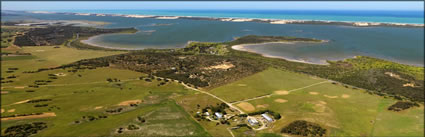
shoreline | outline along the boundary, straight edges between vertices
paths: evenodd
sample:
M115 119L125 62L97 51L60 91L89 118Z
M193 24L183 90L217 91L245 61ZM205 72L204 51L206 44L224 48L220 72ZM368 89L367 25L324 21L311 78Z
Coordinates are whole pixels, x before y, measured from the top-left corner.
M151 47L145 48L130 48L118 47L104 46L97 44L96 45L94 41L93 40L94 38L101 37L105 35L113 35L118 33L113 33L109 34L103 34L92 36L86 39L82 40L80 40L81 43L86 44L90 46L103 48L115 50L120 50L135 51L149 49L178 49L179 47L172 48L155 48ZM184 47L180 47L181 48L184 48L186 45Z
M327 60L324 60L325 63L315 62L311 62L303 60L295 59L282 56L271 55L263 53L262 53L252 50L245 48L247 46L253 46L258 44L241 44L239 45L234 45L230 47L234 50L235 50L248 52L253 53L259 54L263 56L264 57L273 58L277 58L282 59L293 62L305 63L307 64L324 65L329 65L329 63L327 63ZM276 43L289 44L293 44L296 42L268 42L264 43L257 43L260 44L265 44Z
M329 25L341 25L345 26L364 27L374 27L378 26L391 27L404 27L423 28L424 24L397 23L385 22L370 22L348 21L342 21L320 20L304 20L282 19L272 19L250 18L226 17L218 17L186 16L167 16L151 15L129 14L112 14L90 13L85 13L63 12L59 12L37 11L25 11L29 13L42 14L63 14L68 15L91 16L113 16L133 18L143 18L166 19L180 19L203 20L219 21L230 22L256 22L260 23L279 24L306 24Z
M97 44L96 45L93 41L94 38L103 36L104 35L109 35L107 34L100 34L102 35L98 35L90 37L89 38L84 40L80 40L81 43L86 44L90 46L103 48L117 50L126 50L131 51L142 50L144 49L132 48L128 48L114 47L104 46Z
M242 51L259 54L262 56L272 58L276 58L283 59L288 61L295 62L310 64L321 65L328 65L330 64L326 61L337 61L342 60L340 61L347 59L356 58L359 56L365 56L363 55L355 55L351 57L344 57L340 59L330 60L324 60L324 63L316 62L311 62L303 60L295 59L287 57L282 56L270 55L266 53L262 53L257 51L246 48L246 46L254 46L260 44L278 43L287 44L293 44L296 42L268 42L264 43L250 44L245 44L233 45L231 48L234 50ZM371 56L370 57L381 59L388 61L406 65L417 67L425 67L425 64L421 64L406 62L399 61L386 58L382 58Z

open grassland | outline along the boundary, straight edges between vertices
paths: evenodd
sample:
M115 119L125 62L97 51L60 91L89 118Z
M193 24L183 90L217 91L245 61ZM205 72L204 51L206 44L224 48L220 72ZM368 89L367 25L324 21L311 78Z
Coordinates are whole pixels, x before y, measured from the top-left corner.
M190 115L195 115L199 108L203 108L207 106L212 106L217 104L222 103L221 101L205 94L198 93L190 95L182 96L176 98L178 104L184 108ZM202 120L203 121L198 121L208 132L209 133L213 136L221 137L224 136L231 136L230 132L226 129L230 127L229 126L221 124L217 125L216 122L214 122Z
M40 136L100 136L119 135L115 130L121 127L125 128L132 123L137 123L137 116L145 116L147 122L139 124L142 130L127 132L121 134L133 135L133 134L150 136L154 135L165 136L175 136L179 135L192 136L207 136L208 134L201 126L191 119L189 115L179 106L174 103L173 98L179 96L193 94L194 91L187 90L182 86L176 82L169 82L162 86L157 86L159 81L148 82L141 80L114 82L107 83L103 77L114 76L114 73L105 73L107 68L103 69L90 70L90 75L85 75L94 79L88 81L82 80L80 82L88 84L72 85L73 82L56 86L51 86L35 88L15 89L11 89L10 92L1 96L2 109L6 110L1 116L17 114L26 114L42 112L53 112L57 116L37 119L27 119L23 121L15 120L2 121L2 130L10 126L22 123L37 121L42 121L48 123L48 128L39 133ZM123 70L119 70L109 69L119 75L121 79L130 79L144 74ZM124 101L139 100L142 102L136 106L120 106ZM92 121L84 120L83 116L107 116L107 118L97 119ZM122 112L111 114L104 111L119 108L123 108ZM39 99L52 99L48 101L33 103L26 102L26 100L36 100ZM35 107L36 104L49 104L45 107ZM89 83L99 77L99 83ZM148 116L149 112L156 115ZM30 89L35 92L25 92ZM6 112L13 109L13 112ZM69 75L63 77L73 77ZM79 120L79 123L74 122Z
M139 129L131 131L125 132L121 136L210 136L197 122L192 119L190 115L185 112L181 107L174 102L169 101L163 103L156 108L150 112L141 116L145 118L148 121L141 123L136 121L131 124L139 126Z
M323 79L313 78L309 76L287 71L283 71L275 69L269 69L259 73L255 74L247 77L236 82L229 84L210 90L209 92L214 94L230 102L238 101L256 97L259 96L277 93L288 91L294 89L308 85L324 81Z
M179 106L175 104L174 98L195 93L176 82L167 82L163 85L159 86L160 81L154 80L150 82L138 79L146 74L133 71L110 68L85 69L74 71L70 69L61 69L45 71L37 73L22 73L26 71L32 71L42 68L59 66L80 60L124 53L119 51L107 51L79 50L62 46L58 49L52 46L28 47L13 49L22 53L32 53L28 56L2 56L2 77L16 76L11 83L2 83L1 107L2 111L1 117L26 114L45 113L41 115L31 115L19 120L9 120L1 119L2 131L11 126L34 122L46 122L48 127L36 134L39 136L117 136L121 135L162 136L208 136L210 135ZM37 88L27 86L40 81L50 81L45 85L41 85ZM139 130L130 131L126 128L131 124L138 124ZM145 123L136 120L138 116L145 116ZM121 112L111 113L105 111L118 109L122 108ZM135 100L140 100L136 106L130 106ZM12 72L6 73L10 68L19 68ZM123 133L116 133L119 128L124 128ZM30 103L30 101L45 100L38 102ZM115 80L108 83L107 78ZM90 116L96 119L89 120Z
M296 120L305 120L317 123L322 126L328 129L328 136L398 136L419 136L423 135L424 119L424 110L423 105L405 111L399 112L388 111L387 108L396 102L396 100L369 94L361 89L355 89L338 84L333 84L330 82L324 82L310 87L311 83L319 82L326 80L274 69L269 69L265 71L224 86L211 90L211 92L230 101L249 98L254 98L259 95L272 94L271 96L251 100L243 103L245 105L238 105L242 109L246 109L247 103L251 107L255 107L255 110L250 109L249 112L268 109L280 113L283 117L275 123L272 129L261 131L264 132L270 132L279 133L283 127ZM285 90L291 92L274 92L272 91ZM244 96L242 98L237 96Z
M38 47L25 47L18 51L24 53L32 53L31 57L25 56L2 56L2 71L4 71L8 68L13 67L20 68L19 72L36 70L40 68L45 68L56 67L62 65L71 63L82 59L86 59L99 57L120 54L125 52L118 51L106 51L84 50L80 50L63 46L59 48L55 48L52 46L42 46ZM2 49L6 51L8 49Z

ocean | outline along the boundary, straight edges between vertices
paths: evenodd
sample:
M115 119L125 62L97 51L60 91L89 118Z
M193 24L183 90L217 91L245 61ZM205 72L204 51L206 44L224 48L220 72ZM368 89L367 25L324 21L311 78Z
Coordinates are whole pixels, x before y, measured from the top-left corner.
M149 15L172 16L183 16L206 17L242 18L272 19L304 20L311 20L334 21L366 22L394 23L422 24L424 23L424 12L422 11L373 11L369 10L365 11L345 10L337 10L339 11L331 10L51 10L49 11L56 12L90 13L115 14L128 14Z
M336 25L290 24L275 24L252 22L231 22L200 20L176 19L130 18L115 16L85 16L54 14L42 14L26 13L21 15L22 18L46 20L86 20L110 22L111 24L104 26L106 28L113 28L134 27L141 31L134 34L109 34L93 37L88 42L93 44L107 47L118 48L143 49L150 48L180 48L185 46L188 41L196 41L217 42L230 41L237 37L248 35L266 35L302 37L329 40L329 42L317 44L300 43L292 44L260 44L244 47L248 50L265 55L313 63L323 63L327 60L339 60L360 55L376 57L379 58L417 66L424 66L424 28L394 27L359 27ZM407 11L402 12L386 11L342 11L338 12L324 11L251 11L246 10L240 11L229 10L219 11L207 11L185 10L174 11L170 10L162 11L112 10L105 10L101 11L97 10L60 11L62 12L99 13L128 14L162 15L175 16L231 17L248 18L268 18L279 19L318 20L355 21L404 23L423 24L423 12ZM15 19L19 19L20 17L6 17L6 20Z

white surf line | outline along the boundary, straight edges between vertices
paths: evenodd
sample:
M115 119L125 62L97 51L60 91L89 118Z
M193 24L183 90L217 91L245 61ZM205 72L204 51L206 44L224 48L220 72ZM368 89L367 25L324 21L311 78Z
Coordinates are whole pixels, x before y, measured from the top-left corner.
M324 81L316 83L303 87L295 89L289 90L288 93L299 90L311 87L317 85L329 82L333 82L331 80L327 80L325 81ZM276 95L274 94L267 94L269 95L265 95L257 97L252 98L239 101L233 102L230 104L235 104L248 101L259 99L272 96L272 95Z

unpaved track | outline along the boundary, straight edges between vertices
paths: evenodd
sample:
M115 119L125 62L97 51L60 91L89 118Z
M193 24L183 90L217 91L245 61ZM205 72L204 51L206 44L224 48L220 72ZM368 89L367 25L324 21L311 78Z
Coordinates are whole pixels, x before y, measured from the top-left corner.
M279 95L275 93L271 93L273 94L269 94L257 97L252 98L239 101L233 102L230 104L237 104L243 102L252 101L250 100L255 100L267 97L269 97L273 95ZM325 83L333 82L329 80L325 80L327 81L324 81L316 83L303 87L295 89L289 90L288 93L295 91L300 90L311 87L317 85Z

